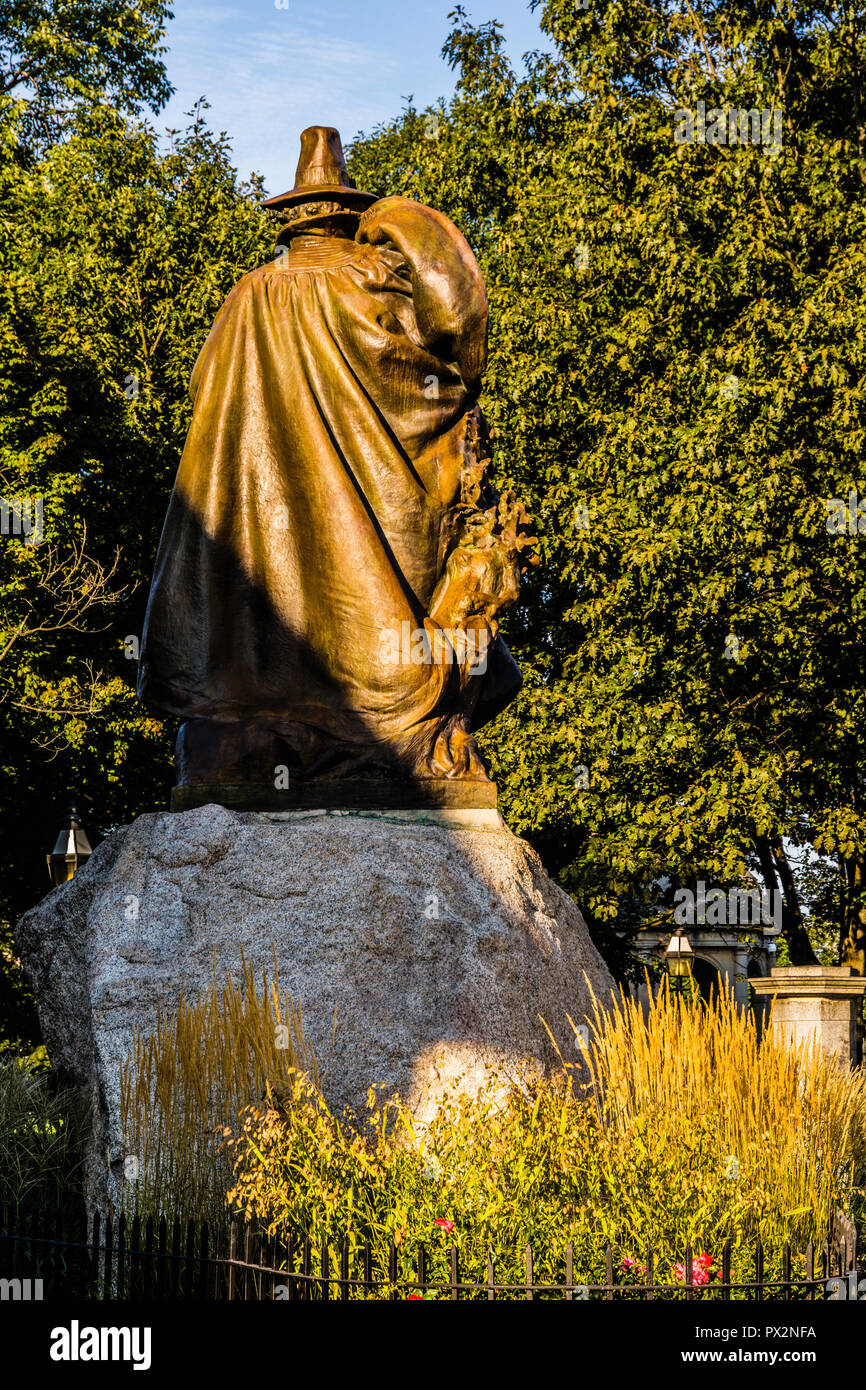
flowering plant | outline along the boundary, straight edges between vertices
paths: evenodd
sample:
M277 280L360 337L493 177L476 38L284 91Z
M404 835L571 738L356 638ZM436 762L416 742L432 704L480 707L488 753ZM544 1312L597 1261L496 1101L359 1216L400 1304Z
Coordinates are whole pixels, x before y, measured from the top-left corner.
M703 1252L692 1260L692 1283L696 1286L706 1285L710 1281L713 1262L712 1257L705 1252ZM678 1263L673 1266L675 1279L679 1282L686 1282L686 1269L684 1263Z

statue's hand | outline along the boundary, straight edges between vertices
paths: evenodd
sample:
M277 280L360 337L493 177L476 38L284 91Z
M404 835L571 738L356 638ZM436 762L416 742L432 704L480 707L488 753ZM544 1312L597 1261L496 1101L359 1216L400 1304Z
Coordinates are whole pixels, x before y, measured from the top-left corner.
M487 624L493 637L498 631L497 615L519 597L521 571L539 562L535 551L536 537L529 533L531 518L507 490L497 503L483 509L464 504L459 511L459 534L447 557L444 571L430 601L429 616L442 627Z
M376 202L362 217L355 240L373 245L392 244L405 259L411 275L416 319L423 343L442 357L455 362L468 389L477 395L486 360L486 344L488 305L483 279L471 247L452 222L442 213L404 197L389 197Z

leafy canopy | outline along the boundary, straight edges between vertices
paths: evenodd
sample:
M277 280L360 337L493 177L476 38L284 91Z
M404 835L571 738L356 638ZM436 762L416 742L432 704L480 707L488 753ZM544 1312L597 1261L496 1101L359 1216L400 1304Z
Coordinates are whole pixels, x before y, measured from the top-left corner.
M829 531L827 500L864 494L864 164L860 126L862 22L845 11L787 0L770 10L737 0L654 6L619 0L586 10L549 0L541 14L556 53L529 55L523 76L511 70L496 23L473 27L458 6L445 52L460 73L455 99L426 114L413 108L354 144L351 170L363 187L402 191L443 208L467 233L482 263L491 299L491 358L483 404L498 432L499 470L536 516L544 556L507 633L527 677L523 693L492 730L488 742L513 828L529 834L599 927L637 902L641 913L669 910L672 885L701 878L731 883L753 873L785 895L784 927L793 959L812 960L791 846L812 846L833 884L834 916L845 959L864 968L863 820L863 535ZM676 143L675 111L767 110L769 132L781 116L780 145Z

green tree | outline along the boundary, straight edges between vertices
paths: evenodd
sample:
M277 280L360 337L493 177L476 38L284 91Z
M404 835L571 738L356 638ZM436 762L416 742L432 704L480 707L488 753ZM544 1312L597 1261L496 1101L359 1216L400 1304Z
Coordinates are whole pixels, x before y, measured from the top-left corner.
M68 117L79 107L105 102L128 114L139 114L145 105L158 112L172 93L163 62L160 41L171 12L163 0L140 0L134 5L125 0L0 0L0 114L15 111L22 151L43 148L58 137Z
M167 804L174 728L145 711L135 698L136 648L164 511L189 423L188 376L217 309L239 276L272 254L273 232L257 204L262 188L239 186L225 137L211 134L201 110L163 153L155 131L101 105L78 110L63 141L51 146L31 169L0 160L0 487L7 501L42 503L44 539L38 545L13 534L0 537L0 752L4 869L0 884L0 915L9 954L11 923L49 887L44 857L71 788L78 790L96 833ZM8 989L9 1028L24 1036L15 982Z
M0 336L5 353L2 375L2 402L16 413L4 430L0 484L15 497L16 484L32 482L52 383L43 379L37 334L22 333L13 308L27 264L16 255L16 242L27 244L26 228L17 220L42 189L20 175L66 133L76 114L105 102L132 116L147 106L158 111L171 93L159 44L169 12L162 0L144 0L133 6L113 0L0 0L0 176L4 194L2 264L5 279ZM48 774L39 766L46 741L27 726L31 665L39 657L44 667L51 654L100 623L100 611L119 597L107 584L119 557L106 568L87 554L84 523L71 541L65 524L65 544L51 543L39 559L22 544L4 547L0 577L0 699L4 761L15 768L0 815L5 841L0 937L0 1027L8 1038L33 1038L36 1018L12 951L10 920L37 890L44 827L37 832L29 802L40 785L39 802L47 802ZM56 529L64 496L63 479L52 493L50 525ZM22 404L28 394L37 406L29 425ZM62 217L54 228L53 241L64 240ZM27 520L32 527L35 499L28 496ZM18 493L18 524L23 521L23 497ZM69 692L59 692L55 703L62 707Z
M579 11L570 0L547 0L541 18L556 52L529 56L523 76L506 62L499 25L472 26L459 6L444 51L460 75L454 101L426 114L413 108L354 144L350 164L360 186L407 193L441 207L467 232L485 271L491 298L491 357L483 403L497 430L499 475L530 503L541 538L542 562L505 629L526 676L525 689L486 739L513 827L530 836L597 925L615 920L623 902L654 898L659 877L735 882L752 873L784 896L783 928L792 960L814 960L790 847L808 845L835 862L842 890L835 919L841 958L863 971L866 957L862 746L865 716L862 655L864 544L856 510L864 484L864 177L860 16L852 9L783 0L771 9L738 0L701 0L687 7L616 0ZM756 112L767 143L676 143L677 111L702 113L730 111ZM831 499L847 504L854 490L853 530L833 531Z

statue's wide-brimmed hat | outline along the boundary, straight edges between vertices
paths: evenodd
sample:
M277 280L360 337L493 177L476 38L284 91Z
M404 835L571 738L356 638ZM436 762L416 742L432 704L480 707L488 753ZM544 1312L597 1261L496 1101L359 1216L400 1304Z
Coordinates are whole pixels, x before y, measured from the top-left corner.
M311 126L301 133L301 151L293 189L262 202L264 208L277 210L311 201L334 201L350 209L362 209L377 201L377 195L357 189L348 174L339 133L334 127Z

